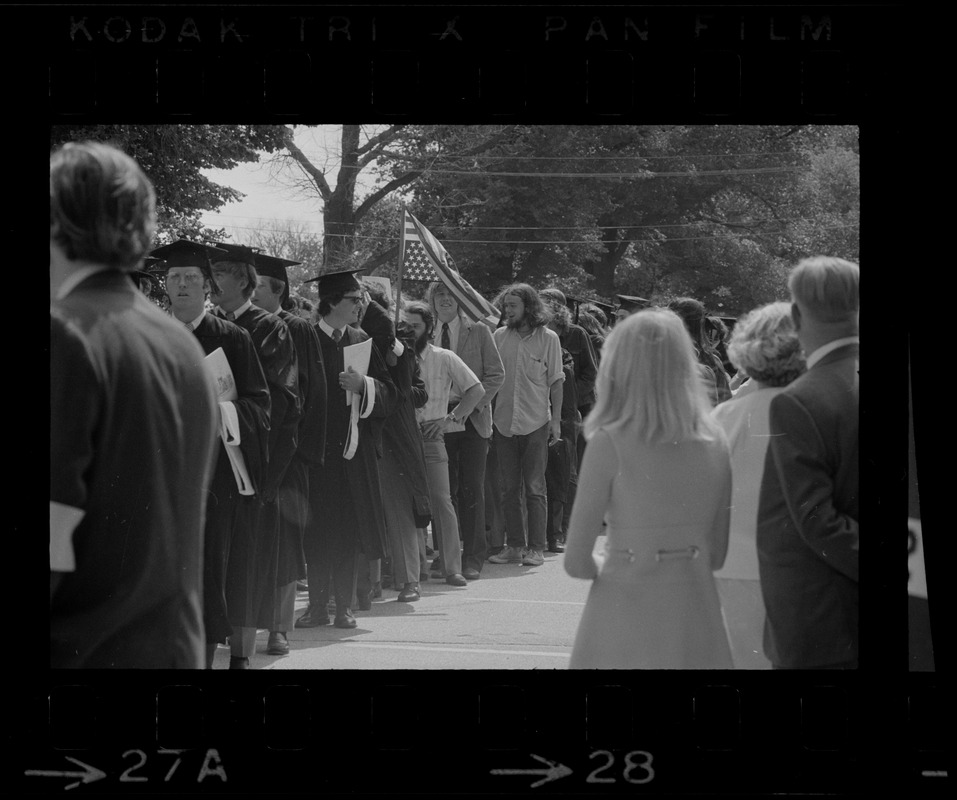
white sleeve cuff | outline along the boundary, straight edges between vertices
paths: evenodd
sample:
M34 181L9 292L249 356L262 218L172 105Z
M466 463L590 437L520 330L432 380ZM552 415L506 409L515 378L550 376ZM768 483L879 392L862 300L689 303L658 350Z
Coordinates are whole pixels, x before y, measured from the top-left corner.
M371 414L375 404L375 381L367 375L364 379L366 383L366 390L363 396L360 411L360 418L367 418Z
M72 541L73 533L85 514L83 510L50 500L50 570L58 572L72 572L76 570L75 556Z

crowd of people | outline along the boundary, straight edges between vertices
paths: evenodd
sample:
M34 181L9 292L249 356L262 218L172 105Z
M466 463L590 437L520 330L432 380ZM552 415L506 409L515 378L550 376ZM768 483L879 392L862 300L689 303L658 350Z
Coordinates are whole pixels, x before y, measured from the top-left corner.
M286 655L289 630L327 625L348 629L386 588L398 592L396 602L416 603L424 581L439 580L463 590L479 579L486 563L542 567L546 552L563 554L568 574L593 581L570 659L572 668L849 668L857 659L857 357L858 267L836 258L807 258L790 275L791 300L757 308L729 328L694 298L678 298L665 308L624 296L614 319L599 304L575 301L553 287L507 286L492 303L502 313L498 326L469 318L444 282L430 284L421 300L390 296L359 269L336 269L315 277L318 305L289 293L288 260L230 243L179 241L152 248L156 216L153 188L134 160L106 144L70 143L51 156L51 666L59 667L211 668L218 645L229 644L231 669L248 669L258 630L268 629L267 653ZM149 301L140 282L161 275L168 311ZM305 611L295 617L298 591L309 592Z

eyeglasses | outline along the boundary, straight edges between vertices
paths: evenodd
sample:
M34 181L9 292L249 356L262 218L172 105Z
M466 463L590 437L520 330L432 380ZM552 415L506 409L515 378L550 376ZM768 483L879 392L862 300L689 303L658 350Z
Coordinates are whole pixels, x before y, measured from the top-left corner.
M200 273L169 273L166 277L166 282L174 284L183 281L188 285L196 285L200 283L204 280L204 276Z
M360 295L361 296L354 296L344 295L342 300L351 300L354 305L358 305L362 303L364 298Z

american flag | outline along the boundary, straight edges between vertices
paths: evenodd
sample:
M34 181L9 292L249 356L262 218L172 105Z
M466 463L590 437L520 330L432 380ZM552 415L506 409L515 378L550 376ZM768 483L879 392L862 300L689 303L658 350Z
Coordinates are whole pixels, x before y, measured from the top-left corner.
M486 320L494 327L500 319L500 312L488 301L476 292L457 270L451 256L437 239L409 212L405 210L402 240L400 244L402 251L403 279L413 280L442 281L455 298L462 310L474 321Z

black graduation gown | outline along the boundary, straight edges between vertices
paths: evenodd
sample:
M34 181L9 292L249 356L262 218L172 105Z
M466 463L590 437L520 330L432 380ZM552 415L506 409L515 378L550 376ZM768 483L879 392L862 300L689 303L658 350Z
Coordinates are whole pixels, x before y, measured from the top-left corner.
M396 385L399 397L395 410L383 426L382 439L384 454L398 464L405 484L404 489L413 504L413 513L417 527L424 528L431 522L431 507L422 436L414 411L428 401L428 393L420 375L420 368L414 350L415 334L406 323L401 323L397 332L385 310L372 302L363 317L362 327L373 339L383 358ZM402 355L397 357L391 350L396 337L405 346Z
M378 459L382 456L382 424L395 409L399 399L398 390L377 349L373 346L368 374L375 386L375 402L370 416L358 422L359 439L356 452L351 460L343 458L347 419L344 390L339 387L338 374L342 369L342 351L344 346L359 343L369 338L363 331L346 326L343 339L337 344L319 328L319 336L327 378L327 423L324 465L313 473L319 477L315 485L310 485L311 504L318 517L308 528L307 536L321 536L328 525L337 524L338 511L346 502L356 521L358 546L369 560L381 558L387 551L386 532L379 485ZM329 497L321 476L332 470L344 472L350 491L350 497Z
M254 536L259 517L259 497L239 495L231 466L220 439L216 449L217 459L207 505L204 556L204 618L207 642L221 642L232 633L225 594L227 563L231 557L236 565L245 548L231 548L233 540L245 541ZM194 333L207 356L221 346L235 380L238 396L235 402L240 428L240 449L257 495L261 490L266 470L268 450L268 423L271 404L267 383L250 335L237 325L207 313Z
M296 453L285 473L278 495L280 517L277 585L282 586L307 576L303 545L303 538L309 510L308 486L310 464L320 464L323 458L326 418L326 381L318 335L313 325L284 309L276 313L286 324L292 336L297 355L299 396L302 413L299 419Z
M279 553L279 509L276 500L282 480L295 452L300 410L298 387L298 365L292 337L286 324L277 316L255 306L249 306L234 322L250 334L268 385L271 404L268 439L268 461L260 498L259 518L254 537L233 541L233 552L238 548L240 559L234 564L232 554L227 569L227 606L231 623L236 626L272 628Z

